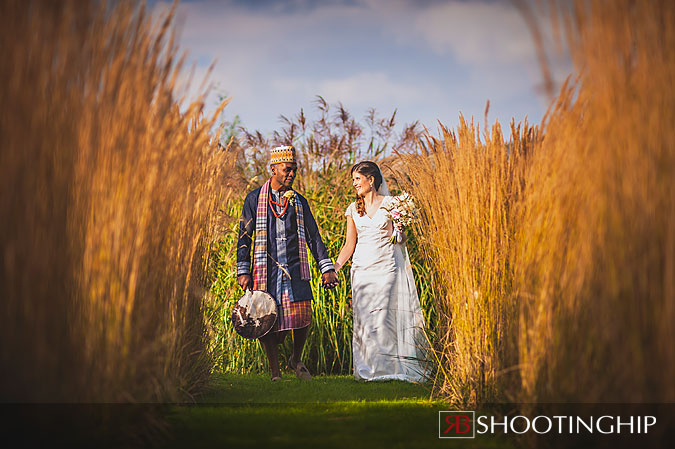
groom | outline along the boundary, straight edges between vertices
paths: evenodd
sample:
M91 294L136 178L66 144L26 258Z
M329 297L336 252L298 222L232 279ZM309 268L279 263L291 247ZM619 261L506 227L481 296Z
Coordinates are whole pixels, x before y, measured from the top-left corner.
M311 302L313 298L310 282L310 272L307 253L309 247L322 273L322 283L325 288L334 288L338 282L334 268L306 199L291 188L297 173L296 152L294 146L280 146L271 150L270 164L271 178L261 187L250 192L245 199L240 222L237 255L237 268L238 282L242 289L264 290L276 299L277 307L277 319L271 331L260 339L265 349L272 372L272 380L281 379L278 357L278 345L283 342L289 330L293 330L293 351L288 364L295 372L297 377L306 380L311 380L311 375L300 359L307 336L312 315ZM253 263L251 259L251 246L253 242Z

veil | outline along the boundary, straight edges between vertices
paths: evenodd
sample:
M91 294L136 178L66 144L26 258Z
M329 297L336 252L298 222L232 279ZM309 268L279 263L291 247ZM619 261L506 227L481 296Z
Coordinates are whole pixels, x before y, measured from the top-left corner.
M381 184L377 190L377 194L378 193L385 196L389 196L390 194L387 183L383 175L381 170L378 165L378 170L382 179L382 183Z
M397 264L396 289L397 302L396 309L398 330L397 335L398 356L407 377L419 381L423 381L428 378L430 374L428 362L429 349L424 336L425 322L416 287L412 267L406 245L406 243L394 245L395 258L400 260ZM386 180L378 166L382 179L382 183L377 191L380 195L391 196Z

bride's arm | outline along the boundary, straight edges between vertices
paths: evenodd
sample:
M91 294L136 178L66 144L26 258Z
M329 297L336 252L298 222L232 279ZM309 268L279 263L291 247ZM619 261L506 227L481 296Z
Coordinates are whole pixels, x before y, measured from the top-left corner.
M357 241L357 234L356 227L353 220L351 216L347 216L347 227L345 243L341 249L339 254L334 265L336 272L350 259L354 252Z

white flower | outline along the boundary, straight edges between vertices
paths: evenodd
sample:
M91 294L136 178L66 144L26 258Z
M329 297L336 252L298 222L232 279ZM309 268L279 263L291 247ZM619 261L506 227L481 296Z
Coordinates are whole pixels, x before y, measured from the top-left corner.
M291 205L294 205L294 203L296 195L295 191L291 190L287 190L284 194L283 197L287 199Z

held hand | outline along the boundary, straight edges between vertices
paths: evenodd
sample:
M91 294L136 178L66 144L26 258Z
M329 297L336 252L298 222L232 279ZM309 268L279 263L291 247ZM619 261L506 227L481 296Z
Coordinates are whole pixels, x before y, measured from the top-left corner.
M394 228L391 236L389 240L390 243L399 244L405 242L406 238L404 230L405 229L403 225L398 224L394 224Z
M339 282L338 281L336 273L334 270L332 270L327 272L322 275L322 284L324 288L333 288L337 286Z
M252 288L253 284L251 275L247 274L243 274L238 276L238 283L240 286L244 291L248 290L252 290Z

